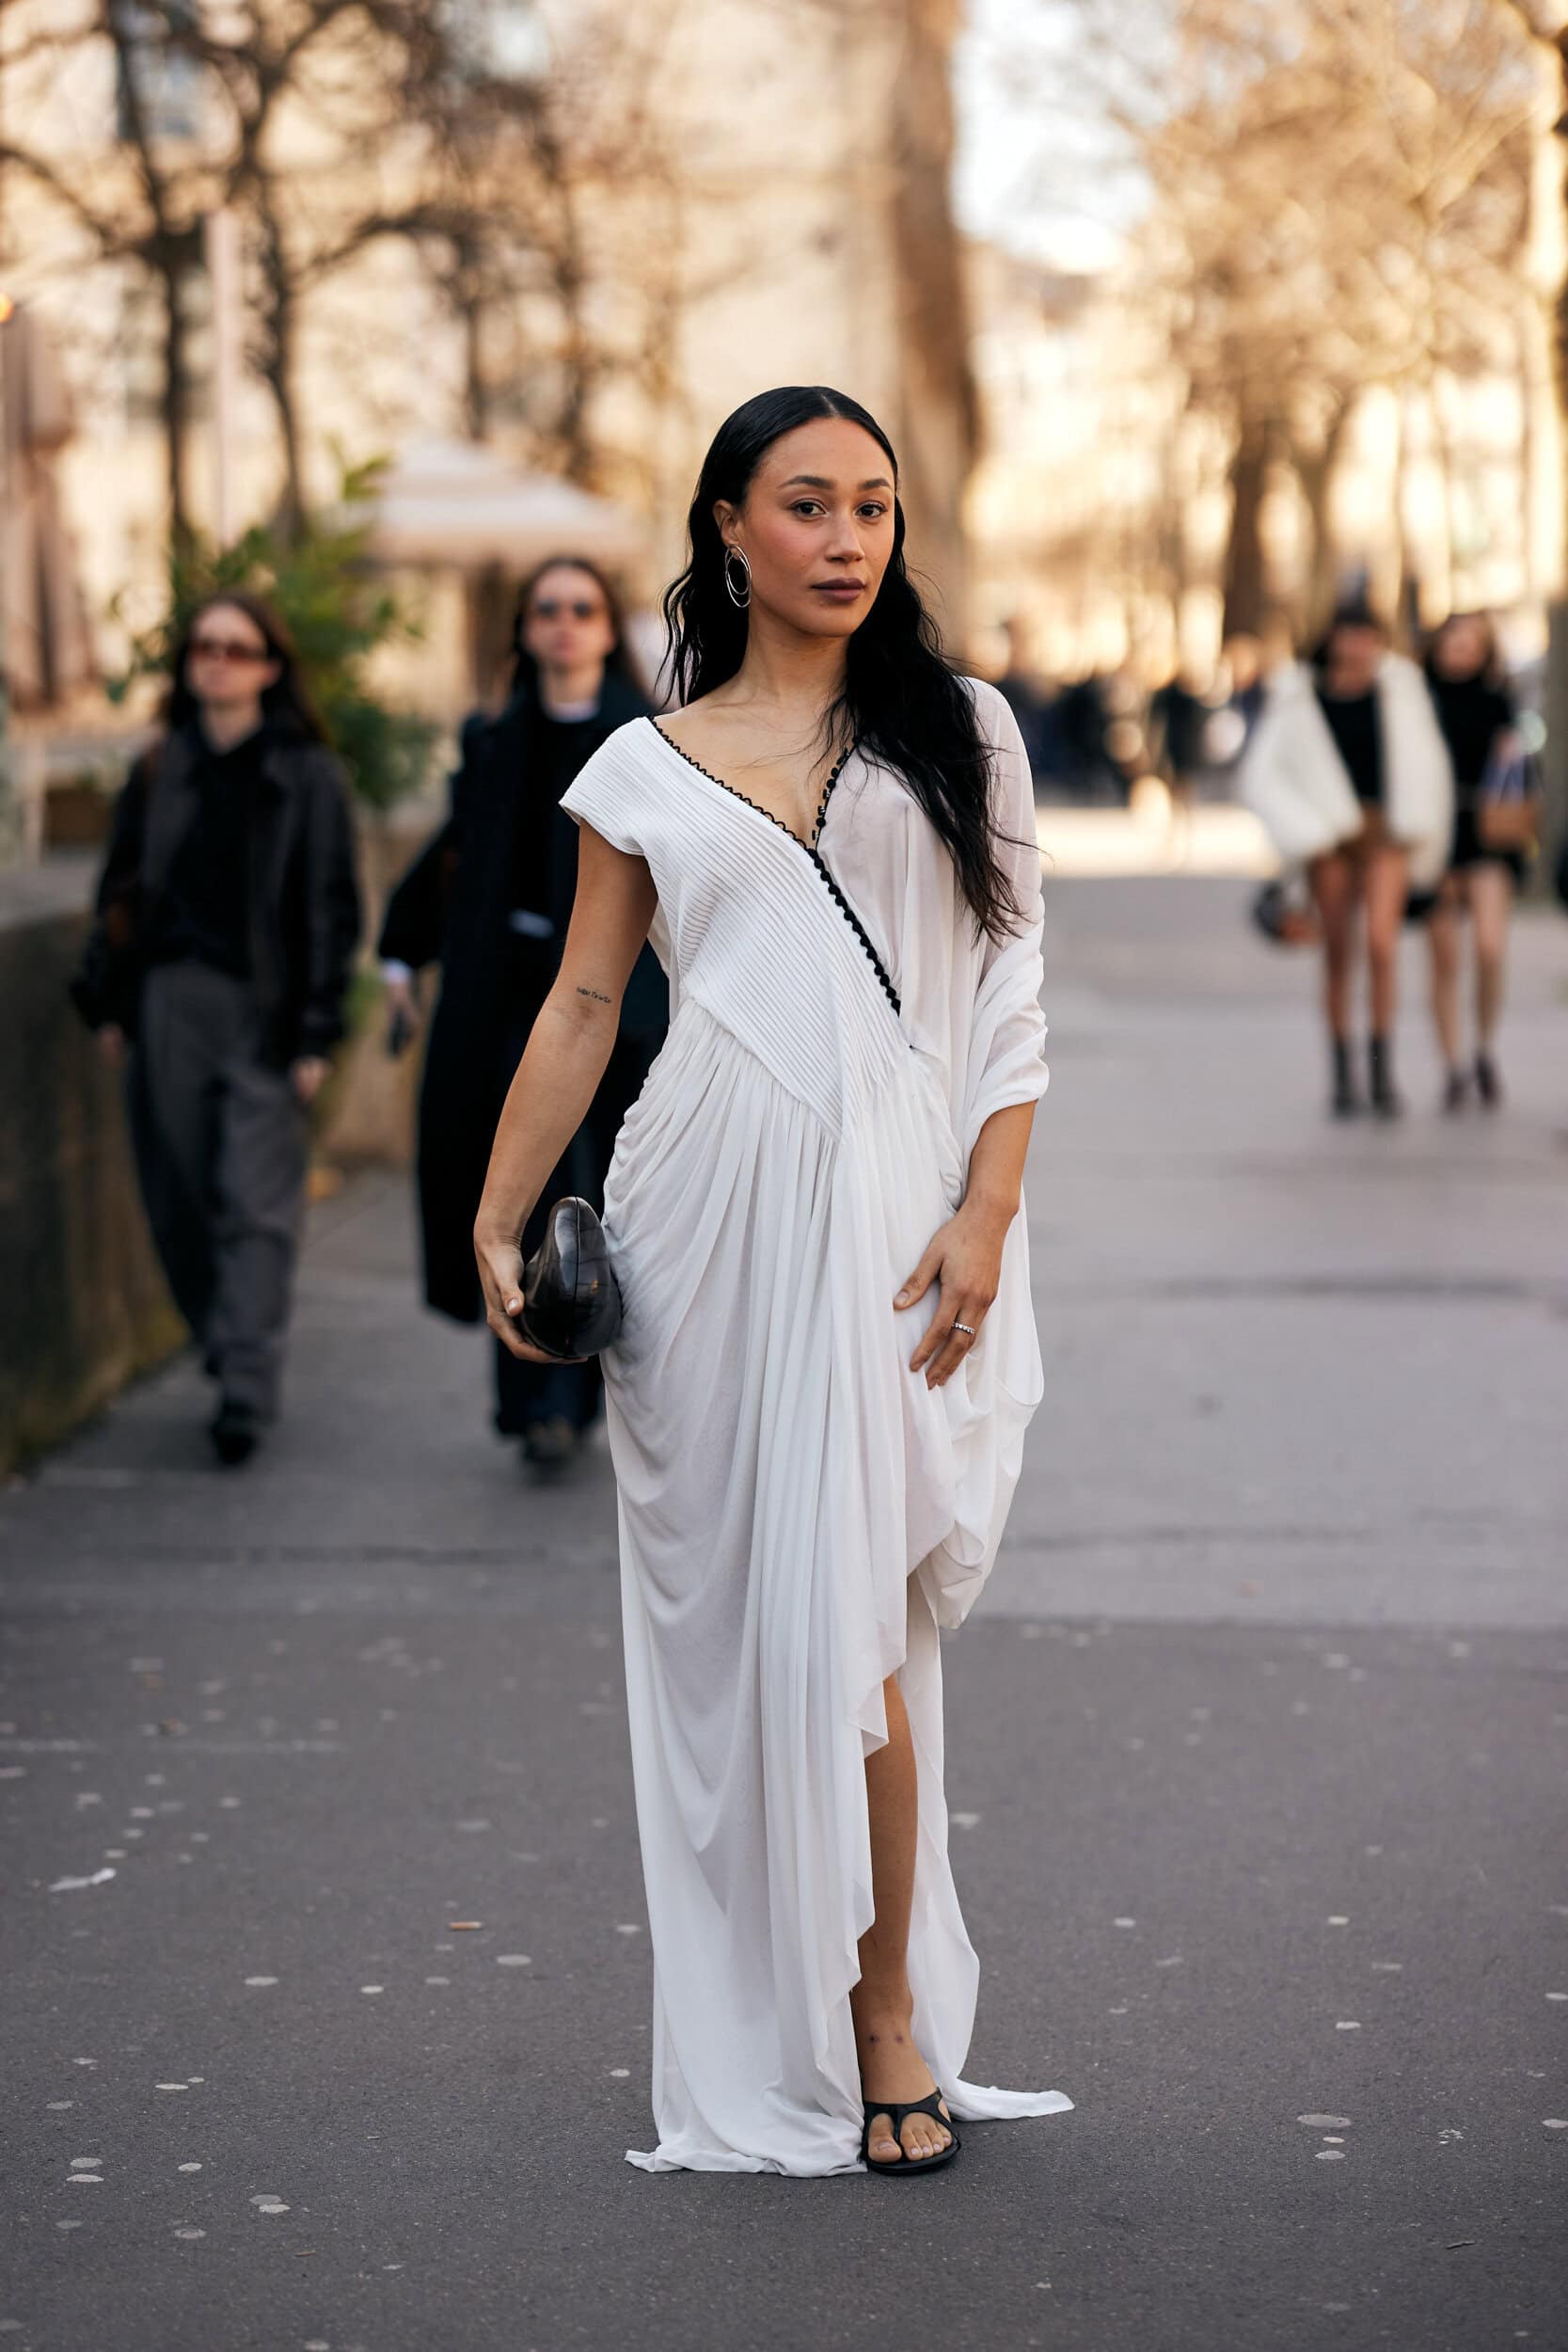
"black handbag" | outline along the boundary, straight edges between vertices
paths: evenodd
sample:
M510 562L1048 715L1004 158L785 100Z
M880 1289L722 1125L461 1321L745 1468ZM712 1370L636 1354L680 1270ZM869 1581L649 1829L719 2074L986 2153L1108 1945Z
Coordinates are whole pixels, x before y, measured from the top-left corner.
M1248 912L1254 927L1274 945L1291 946L1314 942L1318 936L1317 919L1309 898L1301 887L1291 887L1277 878L1264 883L1250 901Z
M543 1352L562 1359L581 1360L612 1343L620 1329L623 1305L610 1263L602 1222L587 1200L565 1195L548 1210L544 1239L523 1271L523 1309L518 1322L523 1338Z

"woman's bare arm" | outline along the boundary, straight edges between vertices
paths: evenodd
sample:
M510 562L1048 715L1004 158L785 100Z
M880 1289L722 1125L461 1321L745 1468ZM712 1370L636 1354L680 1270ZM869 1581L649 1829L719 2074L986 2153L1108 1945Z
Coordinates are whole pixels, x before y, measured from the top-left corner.
M587 825L580 827L578 873L572 914L560 974L535 1021L501 1112L473 1235L488 1326L514 1354L528 1360L552 1361L519 1337L515 1327L523 1303L519 1239L523 1225L589 1108L614 1045L625 986L649 929L656 904L654 883L644 860L617 850Z
M923 1297L933 1280L940 1281L938 1308L911 1359L911 1370L926 1372L927 1386L943 1386L967 1352L961 1335L953 1336L954 1321L966 1322L976 1333L997 1293L1006 1234L1021 1206L1023 1170L1037 1104L1029 1101L997 1109L982 1124L971 1153L965 1198L953 1217L936 1233L916 1269L895 1297L895 1308L908 1308Z

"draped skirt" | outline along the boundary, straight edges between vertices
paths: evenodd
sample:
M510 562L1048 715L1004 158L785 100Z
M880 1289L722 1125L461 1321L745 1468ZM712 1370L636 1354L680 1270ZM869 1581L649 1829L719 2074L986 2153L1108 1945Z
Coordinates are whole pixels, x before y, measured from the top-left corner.
M644 1089L622 1127L606 1188L606 1227L626 1308L621 1336L604 1358L609 1431L617 1479L629 1724L655 1970L653 2099L657 2145L628 2159L642 2168L831 2174L858 2167L862 2097L848 1998L873 1908L864 1756L887 1739L883 1679L898 1675L917 1757L919 1829L910 1956L916 2039L958 2118L1051 2113L1071 2106L1060 2092L1007 2092L962 2081L978 1978L948 1865L939 1627L959 1622L990 1569L1040 1387L1022 1216L1009 1230L999 1295L964 1366L939 1391L908 1367L938 1293L899 1313L892 1298L963 1195L964 1166L941 1089L924 1057L902 1041L837 1131L712 1010L687 993Z

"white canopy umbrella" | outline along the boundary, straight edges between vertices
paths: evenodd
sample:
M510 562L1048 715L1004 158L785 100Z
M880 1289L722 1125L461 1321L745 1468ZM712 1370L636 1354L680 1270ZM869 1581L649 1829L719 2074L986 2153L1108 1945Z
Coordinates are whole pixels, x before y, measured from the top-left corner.
M369 550L385 563L477 569L495 564L518 572L557 552L579 552L611 564L635 557L642 550L643 533L640 520L619 506L556 478L521 472L483 445L432 440L409 446L381 478L373 502Z

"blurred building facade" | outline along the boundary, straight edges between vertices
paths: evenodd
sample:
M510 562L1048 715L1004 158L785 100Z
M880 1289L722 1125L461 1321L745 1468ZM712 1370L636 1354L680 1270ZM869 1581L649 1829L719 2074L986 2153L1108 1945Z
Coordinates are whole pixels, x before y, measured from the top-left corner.
M266 201L247 183L230 491L239 520L334 496L341 462L459 437L617 500L645 526L633 598L647 604L680 563L686 500L715 423L767 384L826 380L857 395L886 422L902 457L913 554L958 642L994 667L1006 618L1042 675L1210 666L1225 629L1239 472L1236 421L1181 363L1182 253L1159 205L1098 271L1056 269L958 235L949 199L958 0L651 0L632 16L602 0L477 1L472 15L520 94L510 109L450 91L441 117L407 99L409 61L354 11L332 12L255 138ZM169 512L166 449L171 351L184 372L183 500L196 525L214 522L214 337L200 217L232 191L233 113L208 68L156 43L128 68L101 34L72 35L53 0L12 0L0 21L5 119L41 165L0 168L0 268L50 325L71 382L79 431L58 464L105 661L160 605ZM1251 469L1263 605L1280 636L1309 628L1339 576L1363 571L1386 610L1485 604L1531 616L1555 590L1562 501L1549 378L1524 284L1517 337L1503 320L1468 338L1464 361L1365 384L1345 403L1321 453L1262 446ZM465 583L433 574L421 583L425 646L399 653L396 690L450 714L467 696ZM166 246L147 227L149 167L166 178ZM178 338L157 259L178 278ZM115 22L172 21L171 12L130 8Z
M519 120L475 115L456 161L423 124L383 121L346 84L369 85L362 32L324 35L264 128L270 228L247 222L242 277L245 346L230 449L231 510L243 524L269 513L287 489L286 444L306 502L330 501L341 465L434 437L482 437L519 464L566 472L642 516L648 558L631 594L647 601L678 566L689 488L713 427L739 400L776 382L832 382L864 401L899 447L915 548L952 614L965 594L961 492L976 443L961 247L947 207L953 125L949 68L958 0L912 0L858 12L803 0L654 0L621 40L585 47L583 8L494 9L498 44L525 33L524 62L542 72L555 44L568 61L551 96L554 185L520 160ZM103 40L67 38L51 0L13 0L3 33L7 123L22 120L43 171L6 167L0 199L5 281L53 325L76 398L80 430L61 467L87 595L110 664L130 628L158 610L167 533L167 302L155 272L96 229L145 201L127 120L126 69ZM152 49L135 72L143 139L180 193L179 235L199 247L201 204L219 200L230 124L198 65ZM209 278L198 265L181 277L184 501L197 528L214 528L216 475ZM538 201L542 253L489 287L456 229L443 238L444 173L461 169L467 193ZM448 710L463 700L459 584L426 583L426 649L399 657L417 698ZM276 279L291 278L282 358ZM286 369L288 417L272 388ZM377 219L416 230L363 233Z
M1402 629L1416 630L1453 610L1487 606L1508 614L1522 651L1564 593L1562 298L1567 253L1560 54L1544 12L1475 0L1373 0L1352 13L1319 0L1269 9L1179 4L1151 13L1106 0L1082 0L1063 18L1037 13L1034 68L1042 117L1034 163L1066 237L1080 215L1104 235L1114 214L1120 250L1091 272L1041 269L988 249L974 255L976 344L987 454L971 493L976 604L983 622L1015 614L1046 669L1209 667L1226 632L1298 639L1320 625L1338 588L1354 580ZM1079 122L1089 124L1113 187L1071 187L1053 166L1052 127L1069 158ZM997 45L996 78L1029 46L1022 19Z

